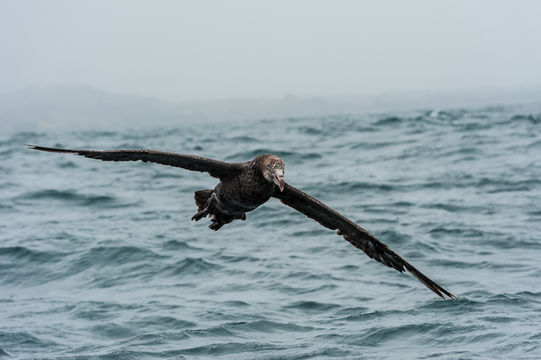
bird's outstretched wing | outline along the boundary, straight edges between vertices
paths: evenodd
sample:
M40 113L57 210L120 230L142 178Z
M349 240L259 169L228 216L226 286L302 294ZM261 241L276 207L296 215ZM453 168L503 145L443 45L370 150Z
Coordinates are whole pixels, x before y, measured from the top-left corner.
M26 145L31 149L50 152L67 153L71 153L90 158L106 161L136 161L151 162L178 167L193 171L208 172L211 176L222 179L238 174L242 169L242 163L231 163L223 162L199 156L149 150L144 149L140 150L84 150L64 149L44 147L32 145Z
M354 246L362 250L370 257L387 266L395 269L402 273L407 270L431 290L445 300L445 296L452 298L456 297L427 277L367 231L352 221L332 209L313 197L290 185L287 183L283 192L276 191L272 196L279 199L283 203L295 209L309 217L317 221L322 225L332 230L335 230Z

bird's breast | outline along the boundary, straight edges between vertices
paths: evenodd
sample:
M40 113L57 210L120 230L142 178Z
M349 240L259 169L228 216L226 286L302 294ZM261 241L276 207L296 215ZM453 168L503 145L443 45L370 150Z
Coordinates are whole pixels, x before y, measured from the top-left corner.
M271 196L275 186L272 184L259 182L252 179L239 177L228 181L224 181L219 184L218 185L215 190L222 210L231 214L251 211L266 202Z

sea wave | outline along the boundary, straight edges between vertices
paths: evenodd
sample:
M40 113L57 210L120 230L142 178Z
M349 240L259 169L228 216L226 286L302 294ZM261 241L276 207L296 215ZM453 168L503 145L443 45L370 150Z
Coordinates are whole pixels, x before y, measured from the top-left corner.
M295 118L194 127L181 125L115 132L104 129L58 133L19 133L0 141L2 183L0 187L0 359L96 359L212 358L233 359L386 359L391 356L406 359L515 358L538 360L541 350L538 321L541 304L539 276L541 174L535 155L541 141L539 105L469 109L426 109L411 111ZM132 163L118 164L27 150L25 143L53 146L100 148L142 147L208 156L227 161L246 161L262 153L275 153L287 162L287 181L322 200L357 223L458 298L450 302L439 299L414 277L379 264L332 231L274 199L249 214L246 221L236 221L215 232L208 230L208 219L192 223L194 190L216 186L218 179L176 168Z

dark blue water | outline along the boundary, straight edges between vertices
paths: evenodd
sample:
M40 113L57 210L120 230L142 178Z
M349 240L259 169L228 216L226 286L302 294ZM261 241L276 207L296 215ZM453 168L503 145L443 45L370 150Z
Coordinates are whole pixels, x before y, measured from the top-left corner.
M59 133L21 133L1 137L0 151L0 359L274 359L541 359L541 104L524 106L339 116L212 124L119 131L102 130ZM359 223L460 299L443 302L409 274L401 274L371 260L340 237L275 200L248 214L247 222L237 221L214 233L205 222L190 222L195 210L193 191L214 186L215 179L180 169L145 163L109 163L63 154L42 153L25 149L23 143L78 148L146 148L197 154L229 161L243 161L268 151L286 160L286 179Z

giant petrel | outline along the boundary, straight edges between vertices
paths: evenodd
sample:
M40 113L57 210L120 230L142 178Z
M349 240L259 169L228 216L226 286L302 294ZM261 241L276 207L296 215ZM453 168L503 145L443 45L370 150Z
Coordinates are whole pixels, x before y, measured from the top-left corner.
M209 227L215 231L236 219L246 220L246 213L255 209L273 197L313 219L331 230L335 230L354 246L364 251L366 255L387 266L402 272L407 270L426 286L440 297L456 298L452 294L427 277L367 231L355 223L311 196L285 182L284 177L284 162L278 157L268 154L259 155L252 160L240 163L228 163L199 156L148 150L73 150L27 145L31 149L52 152L71 153L105 161L136 161L151 162L178 167L194 171L207 172L212 176L221 180L214 189L199 190L195 192L195 201L199 211L191 219L197 221L204 217L209 216L212 222Z

